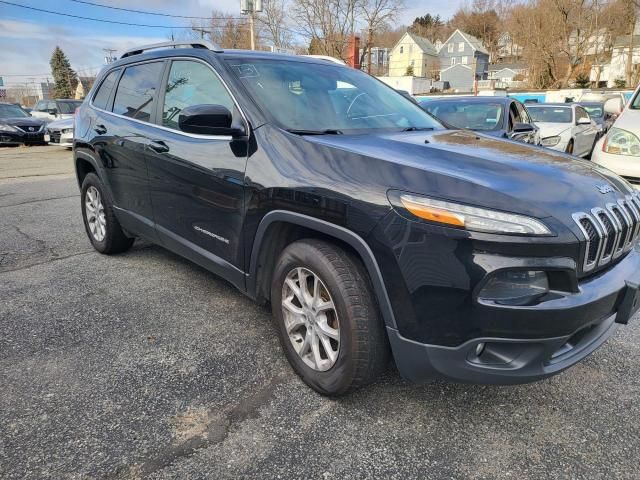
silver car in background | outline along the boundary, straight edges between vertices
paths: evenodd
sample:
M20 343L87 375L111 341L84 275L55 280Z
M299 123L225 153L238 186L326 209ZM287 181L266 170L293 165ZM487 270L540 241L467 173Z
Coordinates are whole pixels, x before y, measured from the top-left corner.
M45 141L49 143L49 145L61 146L71 148L73 147L73 143L74 121L73 116L69 118L65 118L61 120L51 122L46 125Z

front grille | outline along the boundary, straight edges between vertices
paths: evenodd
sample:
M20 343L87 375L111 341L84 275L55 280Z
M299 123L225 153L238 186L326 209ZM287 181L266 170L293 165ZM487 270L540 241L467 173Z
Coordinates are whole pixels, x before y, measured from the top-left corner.
M608 264L632 248L640 238L640 192L635 192L616 202L608 204L603 208L597 207L588 212L577 212L573 217L584 236L583 254L584 258L582 269L585 273Z
M26 133L37 133L41 131L42 127L43 126L25 125L16 125L16 127Z
M61 131L59 130L49 130L48 132L50 136L50 142L55 143L60 143L61 133Z

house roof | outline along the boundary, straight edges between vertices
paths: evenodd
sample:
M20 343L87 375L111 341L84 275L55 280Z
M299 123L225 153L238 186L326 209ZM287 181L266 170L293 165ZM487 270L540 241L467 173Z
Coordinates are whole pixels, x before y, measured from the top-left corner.
M427 39L419 36L408 31L407 31L400 40L396 46L403 42L404 37L407 36L413 40L423 52L430 55L437 56L438 54L436 49L431 42Z
M499 71L505 69L509 69L516 72L520 70L524 70L527 69L527 65L523 63L510 63L504 62L506 63L497 63L489 65L489 71Z
M615 47L628 47L630 42L630 36L628 35L617 36L616 38L613 45ZM640 35L634 35L633 38L633 43L634 49L640 46Z
M441 48L448 43L455 34L458 33L470 44L473 49L485 54L489 55L489 53L484 46L481 40L477 38L458 29L457 28L443 44Z

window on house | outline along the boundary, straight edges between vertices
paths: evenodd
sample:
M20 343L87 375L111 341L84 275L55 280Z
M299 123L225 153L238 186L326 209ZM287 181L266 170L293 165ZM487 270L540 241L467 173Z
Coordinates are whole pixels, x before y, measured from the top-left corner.
M461 64L467 65L468 63L468 57L466 56L462 56L461 59Z
M413 51L413 45L409 45L409 53L412 53Z
M457 59L456 57L452 57L451 59L451 63L452 67L454 65L456 65L456 61Z
M400 48L400 53L403 54L404 52L404 48L402 45Z
M448 47L448 53L453 53L454 49L454 47L453 43L449 43L447 49Z
M415 60L411 60L410 63L411 66L414 66L415 64Z
M458 52L464 52L465 48L465 43L463 42L459 42L458 47Z

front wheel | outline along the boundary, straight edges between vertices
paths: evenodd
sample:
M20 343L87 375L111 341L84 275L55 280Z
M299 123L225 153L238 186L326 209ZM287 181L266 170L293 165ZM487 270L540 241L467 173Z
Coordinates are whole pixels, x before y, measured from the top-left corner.
M566 148L565 152L568 154L572 155L574 151L574 143L573 139L571 140L570 140Z
M284 250L275 267L271 290L271 299L273 314L277 324L281 345L291 365L303 381L320 393L327 395L339 395L373 381L386 367L388 360L388 345L383 324L373 297L367 274L359 260L342 249L330 243L318 240L301 240L290 245Z

